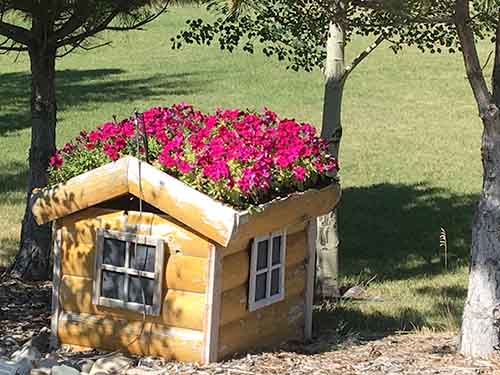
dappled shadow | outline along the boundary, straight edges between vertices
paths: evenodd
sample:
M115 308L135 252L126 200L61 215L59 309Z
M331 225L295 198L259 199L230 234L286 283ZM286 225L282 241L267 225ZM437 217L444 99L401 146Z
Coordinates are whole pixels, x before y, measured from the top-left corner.
M136 79L128 79L124 76L127 72L121 69L99 69L81 70L70 69L56 71L56 86L58 110L93 104L120 101L129 101L134 98L151 99L167 95L188 95L200 91L206 83L206 78L198 79L202 76L206 77L206 72L167 74L157 74ZM30 127L30 84L31 74L18 72L0 74L0 100L2 110L0 112L0 137L12 131Z
M439 245L440 227L446 228L448 240L448 262L450 269L466 264L468 260L472 218L477 195L458 195L423 183L414 185L394 184L380 184L367 187L348 188L344 190L339 213L339 225L341 236L341 244L340 267L342 275L351 276L363 274L369 277L377 274L378 280L394 279L399 280L445 272L440 256L442 250Z

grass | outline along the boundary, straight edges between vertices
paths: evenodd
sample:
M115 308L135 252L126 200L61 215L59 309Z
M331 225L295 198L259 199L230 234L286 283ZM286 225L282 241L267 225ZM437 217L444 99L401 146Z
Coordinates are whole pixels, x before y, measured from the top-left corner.
M343 303L333 309L318 309L317 319L323 326L384 332L413 329L456 330L466 293L467 265L473 209L481 185L480 142L481 127L459 55L428 55L409 49L396 56L383 45L352 73L346 88L343 118L345 128L341 151L342 181L344 192L340 215L342 279L347 284L376 277L369 285L369 294L383 297L383 302ZM322 77L320 73L297 73L285 70L284 66L259 54L249 55L239 52L229 54L212 47L193 47L178 51L171 51L169 41L188 16L198 17L202 13L199 9L177 8L143 31L112 35L113 47L70 55L58 62L57 88L59 109L57 134L59 144L76 135L80 129L93 127L116 114L119 118L129 116L134 109L182 101L190 102L207 111L219 106L250 108L268 107L284 115L320 124L322 104ZM0 56L0 220L0 261L7 262L15 251L25 199L26 161L29 143L29 68L26 57ZM440 257L439 236L441 226L448 232L449 272L444 270ZM357 39L347 47L350 56L363 49L369 40ZM483 57L489 52L485 44L480 50Z

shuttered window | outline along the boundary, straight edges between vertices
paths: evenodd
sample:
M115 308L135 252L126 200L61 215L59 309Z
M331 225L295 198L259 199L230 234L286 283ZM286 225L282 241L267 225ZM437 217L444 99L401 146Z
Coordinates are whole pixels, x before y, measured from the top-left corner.
M284 299L284 294L286 239L286 231L282 230L265 236L258 237L253 240L252 246L250 268L249 301L249 310L253 311Z
M127 309L145 313L149 315L159 315L161 310L162 280L164 257L164 244L162 240L154 237L104 230L97 230L96 256L93 298L94 304L103 306Z

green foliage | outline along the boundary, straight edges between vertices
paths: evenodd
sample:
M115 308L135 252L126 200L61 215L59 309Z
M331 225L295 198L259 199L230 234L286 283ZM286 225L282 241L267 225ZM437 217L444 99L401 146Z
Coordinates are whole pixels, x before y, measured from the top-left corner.
M239 12L209 3L207 7L219 16L212 22L199 18L188 20L186 28L180 31L176 37L171 39L173 48L177 49L186 44L201 44L209 45L216 42L222 50L232 52L239 47L245 52L252 53L258 48L265 54L286 62L289 69L310 71L317 67L322 68L326 57L325 47L330 22L336 23L344 29L348 43L356 35L376 37L382 35L389 43L394 52L398 52L405 46L413 46L424 52L436 53L447 52L453 53L460 49L453 21L454 13L454 0L395 0L384 2L383 6L361 1L340 1L333 4L315 0L296 1L292 0L263 0L248 3L246 8ZM474 2L475 12L471 18L470 23L478 39L492 37L498 16L494 11L497 0L478 0Z

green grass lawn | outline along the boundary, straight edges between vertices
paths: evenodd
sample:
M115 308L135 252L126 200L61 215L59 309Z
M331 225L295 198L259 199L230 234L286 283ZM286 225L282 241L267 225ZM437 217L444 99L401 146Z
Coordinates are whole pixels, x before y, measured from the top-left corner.
M468 248L470 240L470 225L475 201L481 186L480 137L481 127L471 93L466 80L460 55L425 55L410 49L396 55L383 45L352 74L346 88L343 118L345 128L341 151L342 183L344 192L340 215L342 277L345 283L370 281L368 293L383 297L383 302L342 303L333 310L320 309L317 316L324 329L345 329L357 331L390 331L420 329L452 330L457 328L466 291ZM110 35L114 41L111 47L71 55L58 62L58 144L75 136L79 130L92 128L116 114L119 118L129 116L133 110L182 101L190 102L207 111L222 106L260 109L266 106L281 114L320 125L323 90L321 72L299 73L285 70L284 66L259 54L225 53L214 47L190 47L180 51L170 50L170 39L189 16L197 17L203 14L199 9L174 9L145 31ZM0 56L0 228L0 261L6 263L15 251L25 197L26 163L29 141L29 65L24 57ZM440 259L439 236L441 226L448 232L449 270L445 271ZM368 40L358 39L347 47L351 57L366 46ZM489 51L484 45L480 52L485 57Z

